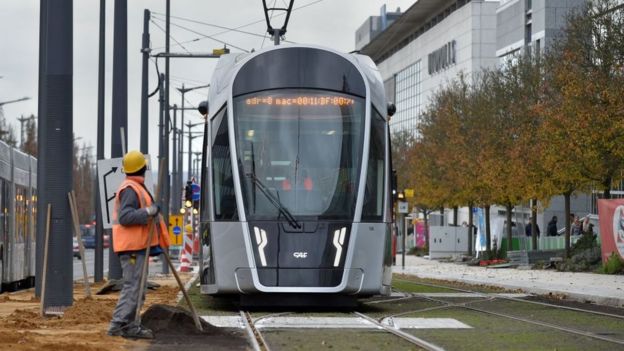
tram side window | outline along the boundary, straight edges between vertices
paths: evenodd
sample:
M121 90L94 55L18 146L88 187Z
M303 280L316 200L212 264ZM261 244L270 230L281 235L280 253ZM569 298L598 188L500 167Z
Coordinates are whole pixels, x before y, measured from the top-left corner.
M231 164L231 153L228 136L228 124L226 116L226 111L224 108L213 120L215 124L213 128L218 128L215 141L212 147L212 162L214 197L214 206L215 220L228 221L237 219L237 208L234 190L234 182Z
M370 147L368 160L367 175L363 209L362 214L362 221L381 221L383 217L384 187L384 173L385 169L384 165L385 143L385 122L376 110L372 109L373 112L371 122Z
M15 237L17 242L21 243L25 241L26 236L28 233L28 213L27 192L26 188L20 186L16 186L16 192L15 190L16 198L15 206L16 230Z

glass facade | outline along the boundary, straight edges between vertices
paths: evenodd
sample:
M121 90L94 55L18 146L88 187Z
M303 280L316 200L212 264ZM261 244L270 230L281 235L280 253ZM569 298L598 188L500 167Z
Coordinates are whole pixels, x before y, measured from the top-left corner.
M395 103L397 110L396 114L392 118L390 124L392 134L393 133L405 130L416 132L416 128L419 122L422 108L422 100L421 95L422 91L421 82L421 60L418 61L396 74L395 81L395 95L396 99Z

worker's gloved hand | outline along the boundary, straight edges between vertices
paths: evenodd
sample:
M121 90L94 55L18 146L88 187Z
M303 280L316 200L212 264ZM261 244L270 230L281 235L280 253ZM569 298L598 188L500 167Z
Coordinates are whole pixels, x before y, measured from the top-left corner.
M157 215L160 211L160 208L157 204L153 204L145 209L148 215L149 216L153 217Z

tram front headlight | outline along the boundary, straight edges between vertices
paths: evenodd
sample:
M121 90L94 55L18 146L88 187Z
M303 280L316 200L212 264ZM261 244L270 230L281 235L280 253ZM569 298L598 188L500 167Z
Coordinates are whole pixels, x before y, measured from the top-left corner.
M346 233L346 228L344 227L342 228L334 231L333 240L333 245L334 245L336 249L336 253L334 261L334 267L338 267L339 265L343 249L344 242Z
M258 247L258 254L259 252L260 259L262 266L266 266L267 265L266 258L264 250L268 243L266 232L266 231L257 227L254 227L254 231L255 237Z

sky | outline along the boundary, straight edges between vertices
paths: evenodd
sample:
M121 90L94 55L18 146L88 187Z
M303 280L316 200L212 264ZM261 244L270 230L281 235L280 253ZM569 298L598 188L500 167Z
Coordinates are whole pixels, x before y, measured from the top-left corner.
M274 45L265 35L266 27L261 0L171 0L171 15L177 17L171 20L171 52L210 52L215 48L223 47L223 43L203 37L209 35L229 44L232 52L241 52L236 47L248 50ZM39 0L3 0L0 14L0 102L30 96L28 101L4 105L4 114L8 122L12 124L19 139L19 117L37 113L38 75ZM370 16L377 15L385 3L388 11L395 11L398 6L404 12L416 0L295 0L285 39L296 43L321 45L346 52L354 50L356 29ZM77 143L91 145L95 156L97 113L97 88L99 24L99 0L75 0L73 9L74 51L73 92L73 123L75 136L81 138ZM150 23L152 53L164 51L165 38L164 29L165 0L128 0L128 149L139 149L141 55L140 51L144 8L153 12L153 23ZM170 65L170 104L181 104L181 95L174 89L183 85L190 87L209 84L216 59L172 59ZM110 156L110 130L112 75L113 22L114 0L106 0L106 106L105 158ZM150 154L157 155L158 95L150 99ZM207 98L208 89L199 89L186 94L186 105L195 106ZM185 121L200 122L201 116L196 111L186 111ZM157 75L153 63L150 66L150 93L155 88ZM288 0L266 0L269 6L285 6ZM201 138L195 138L193 147L196 151L201 147ZM238 29L255 35L225 30L215 26ZM164 71L165 61L161 58L158 63L160 70ZM281 20L272 25L276 27L281 26ZM182 47L176 45L176 41L182 43Z

